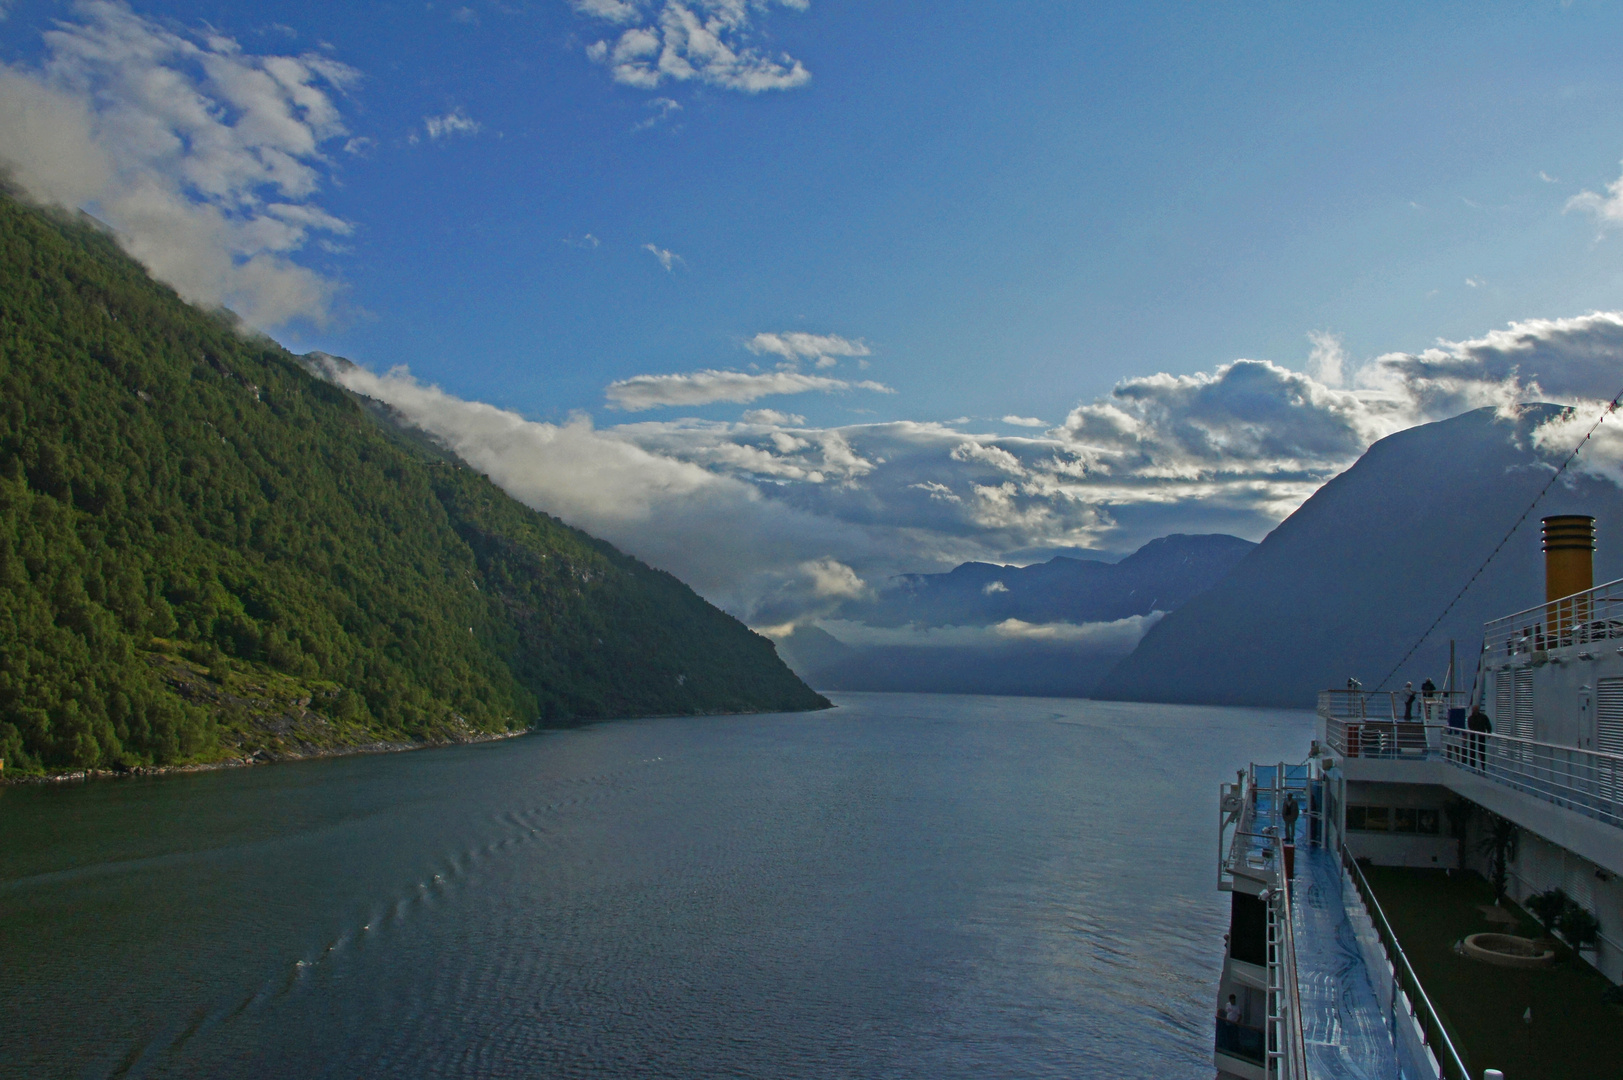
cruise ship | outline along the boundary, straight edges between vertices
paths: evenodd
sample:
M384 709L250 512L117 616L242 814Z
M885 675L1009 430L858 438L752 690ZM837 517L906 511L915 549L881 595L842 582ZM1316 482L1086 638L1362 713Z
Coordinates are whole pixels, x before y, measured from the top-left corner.
M1486 624L1471 686L1456 688L1452 666L1440 688L1375 693L1353 684L1318 696L1319 733L1303 763L1251 763L1219 792L1218 887L1232 897L1217 1003L1214 1060L1219 1077L1264 1080L1343 1077L1446 1080L1623 1075L1623 1010L1616 988L1623 971L1623 580L1593 587L1594 518L1564 514L1542 519L1547 603Z

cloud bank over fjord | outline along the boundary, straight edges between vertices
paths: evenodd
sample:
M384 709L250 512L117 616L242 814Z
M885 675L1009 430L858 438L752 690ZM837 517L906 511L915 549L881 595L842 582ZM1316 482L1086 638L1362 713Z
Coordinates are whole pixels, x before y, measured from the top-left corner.
M28 197L43 203L89 211L110 224L127 250L187 299L207 306L229 306L253 326L274 327L299 318L322 324L330 317L339 284L290 258L318 236L347 236L354 228L314 202L331 166L326 150L348 137L336 101L359 73L321 54L253 55L234 40L205 29L189 35L171 30L111 0L83 0L73 7L75 21L61 20L45 34L46 56L37 69L0 65L0 165Z
M379 376L358 369L338 376L348 387L390 403L516 496L674 573L754 625L778 627L838 615L843 600L880 588L897 573L939 570L970 560L1026 563L1080 550L1125 552L1166 533L1230 532L1257 540L1381 436L1478 407L1548 399L1576 405L1573 415L1540 428L1539 443L1553 455L1567 451L1595 415L1593 403L1623 389L1623 313L1598 313L1578 318L1524 321L1476 338L1376 358L1356 367L1339 357L1336 384L1271 362L1242 360L1192 375L1159 374L1125 380L1106 397L1074 406L1061 423L1040 432L1009 416L1007 425L900 421L820 427L787 412L755 408L732 422L681 417L596 428L584 417L563 425L541 424L419 384L402 370ZM1623 484L1622 425L1602 429L1584 465ZM1005 638L1083 641L1092 631L1008 629ZM1311 363L1326 377L1326 341L1316 339Z
M620 29L612 38L598 39L585 49L589 60L608 67L615 82L650 91L668 83L692 82L750 94L801 87L812 78L802 62L784 53L772 54L751 44L760 35L755 21L776 6L804 12L810 0L578 0L569 0L578 14Z
M768 372L707 369L687 373L641 374L612 382L604 391L610 408L632 412L674 407L695 407L720 403L749 403L764 397L809 393L845 393L856 390L885 394L895 393L890 387L873 380L849 380L800 372L801 362L810 361L817 370L835 367L843 359L855 359L864 367L871 351L865 343L830 334L790 333L759 333L743 344L754 355L779 357L776 370Z
M790 371L756 373L716 370L702 370L688 373L635 376L611 383L605 390L605 396L612 407L627 411L643 411L660 407L697 406L718 403L749 403L763 397L811 392L845 392L855 389L892 394L891 388L870 380L854 382Z

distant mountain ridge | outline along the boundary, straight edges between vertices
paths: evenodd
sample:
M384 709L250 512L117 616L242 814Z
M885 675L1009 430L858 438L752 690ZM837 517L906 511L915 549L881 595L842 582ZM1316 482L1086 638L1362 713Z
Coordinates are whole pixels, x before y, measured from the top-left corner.
M968 562L947 573L906 575L895 579L871 601L842 608L840 615L877 627L995 627L1010 620L1041 626L1121 623L1177 607L1220 581L1255 545L1232 535L1176 535L1153 540L1117 563L1060 557L1027 568ZM1087 696L1129 648L1138 629L1130 622L1099 635L1057 633L1051 637L987 634L984 644L850 645L817 626L801 627L779 642L780 654L809 682L821 689L1061 696Z
M1223 581L1160 621L1099 685L1096 697L1125 700L1310 707L1317 691L1356 677L1372 690L1443 610L1546 483L1555 463L1532 447L1532 430L1561 412L1560 406L1531 403L1507 417L1485 408L1397 433L1374 444L1351 468L1326 484L1246 556ZM1463 681L1473 678L1484 621L1543 602L1539 517L1559 513L1588 513L1597 517L1596 583L1623 576L1623 491L1603 480L1571 472L1545 498L1454 610L1387 686L1444 678L1450 638L1456 640Z
M487 479L336 386L313 377L286 350L186 304L152 279L99 228L0 196L0 755L9 774L71 769L124 769L237 757L294 755L363 745L450 741L521 730L535 723L633 715L790 710L828 706L778 659L772 643L707 603L679 581L510 498Z
M1175 534L1153 540L1116 563L1059 556L1044 563L1021 567L969 562L942 574L907 574L891 580L873 600L844 606L841 615L877 626L985 626L1012 619L1033 623L1100 623L1177 608L1218 581L1256 545L1248 540L1222 534L1193 535Z

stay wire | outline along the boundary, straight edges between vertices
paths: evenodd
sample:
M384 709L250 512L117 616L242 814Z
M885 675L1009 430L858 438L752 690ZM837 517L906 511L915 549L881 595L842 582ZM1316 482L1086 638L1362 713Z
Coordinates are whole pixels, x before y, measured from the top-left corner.
M1498 544L1471 576L1449 603L1372 692L1377 693L1398 673L1453 609L1525 522L1529 516L1576 458L1606 418L1623 405L1623 389L1602 410L1596 421L1518 518Z

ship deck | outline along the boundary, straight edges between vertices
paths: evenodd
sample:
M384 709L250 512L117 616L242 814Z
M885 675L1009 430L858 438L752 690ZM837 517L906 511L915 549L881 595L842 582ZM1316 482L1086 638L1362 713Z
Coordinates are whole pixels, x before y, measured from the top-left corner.
M1605 999L1611 983L1559 943L1554 945L1560 959L1551 967L1528 970L1491 967L1457 953L1453 944L1467 934L1495 930L1539 938L1543 932L1521 908L1507 902L1504 909L1521 920L1519 926L1508 927L1491 922L1484 914L1493 907L1493 888L1477 874L1374 865L1367 872L1370 884L1409 958L1474 1074L1485 1066L1499 1068L1509 1076L1535 1076L1549 1080L1583 1080L1623 1076L1616 1049L1623 1044L1623 1011Z
M1384 1080L1401 1075L1385 1013L1377 996L1348 911L1347 889L1336 854L1318 847L1298 847L1292 917L1295 934L1299 992L1309 1075L1314 1080Z

